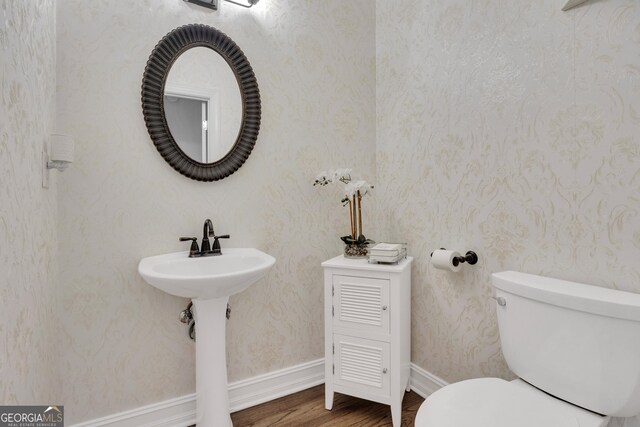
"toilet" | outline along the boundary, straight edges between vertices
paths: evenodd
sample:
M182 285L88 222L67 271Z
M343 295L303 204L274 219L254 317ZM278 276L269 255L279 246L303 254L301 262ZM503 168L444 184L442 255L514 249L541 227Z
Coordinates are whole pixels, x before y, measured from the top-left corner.
M503 354L510 368L519 378L513 381L491 378L474 379L451 384L430 395L421 406L416 417L415 427L605 427L611 417L630 417L640 414L640 295L626 292L511 271L492 274L492 283L495 289L497 314Z

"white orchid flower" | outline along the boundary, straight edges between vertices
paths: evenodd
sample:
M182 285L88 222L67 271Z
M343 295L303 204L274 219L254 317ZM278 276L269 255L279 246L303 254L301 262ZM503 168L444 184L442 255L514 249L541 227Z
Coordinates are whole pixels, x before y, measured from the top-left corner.
M345 195L350 198L351 198L357 194L357 192L360 192L360 195L363 196L367 194L371 188L372 188L370 184L362 180L352 181L345 185Z
M361 198L369 192L374 187L364 180L353 180L352 175L352 169L348 168L341 169L331 169L321 172L317 175L313 185L325 186L331 184L340 182L344 184L344 192L345 196L341 201L344 206L349 206L349 220L351 227L351 234L340 238L346 244L345 249L354 245L359 246L365 246L372 242L363 235L362 226ZM348 254L346 249L344 254L351 255L355 254ZM366 249L363 254L366 255Z
M332 171L322 171L317 175L315 179L314 186L317 185L325 186L333 182L332 179Z
M352 169L348 168L341 168L343 169L338 169L331 171L333 172L332 177L334 182L340 181L345 182L349 182L351 179L351 175Z
M341 169L331 169L324 171L320 172L315 179L314 185L318 185L325 186L334 183L341 182L346 184L352 180L351 175L353 169L347 168L343 168Z
M327 171L321 171L316 177L316 181L325 180L327 179L328 175Z

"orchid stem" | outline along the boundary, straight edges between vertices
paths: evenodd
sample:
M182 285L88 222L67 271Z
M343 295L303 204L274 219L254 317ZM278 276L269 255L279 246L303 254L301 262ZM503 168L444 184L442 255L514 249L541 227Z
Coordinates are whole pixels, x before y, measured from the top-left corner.
M362 222L361 205L361 201L362 197L360 191L357 191L357 199L358 217L359 231L359 235L358 237L363 235Z
M356 239L355 238L354 223L354 218L353 214L354 212L354 208L352 205L352 203L350 199L349 202L350 218L351 228L351 232L352 238Z
M357 227L357 212L356 208L357 206L356 197L354 194L353 199L353 207L354 205L353 214L353 220L354 226L353 235L353 239L357 239L358 228Z

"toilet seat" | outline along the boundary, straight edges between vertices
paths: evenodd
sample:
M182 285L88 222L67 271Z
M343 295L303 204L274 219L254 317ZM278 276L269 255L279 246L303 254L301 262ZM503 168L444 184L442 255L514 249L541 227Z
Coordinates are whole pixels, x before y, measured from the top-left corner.
M584 427L600 427L606 425L609 419L552 397L521 380L510 382L496 378L484 378L464 381L447 386L430 395L421 406L416 417L415 427Z

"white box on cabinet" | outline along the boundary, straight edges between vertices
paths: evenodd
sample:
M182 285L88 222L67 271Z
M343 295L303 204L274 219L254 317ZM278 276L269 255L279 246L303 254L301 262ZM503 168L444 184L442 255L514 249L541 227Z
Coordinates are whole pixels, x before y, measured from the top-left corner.
M331 411L335 392L346 394L390 405L394 427L401 426L401 406L405 391L409 391L410 359L411 271L412 258L408 257L396 265L369 264L366 259L349 259L339 256L322 263L324 268L325 304L325 408Z

